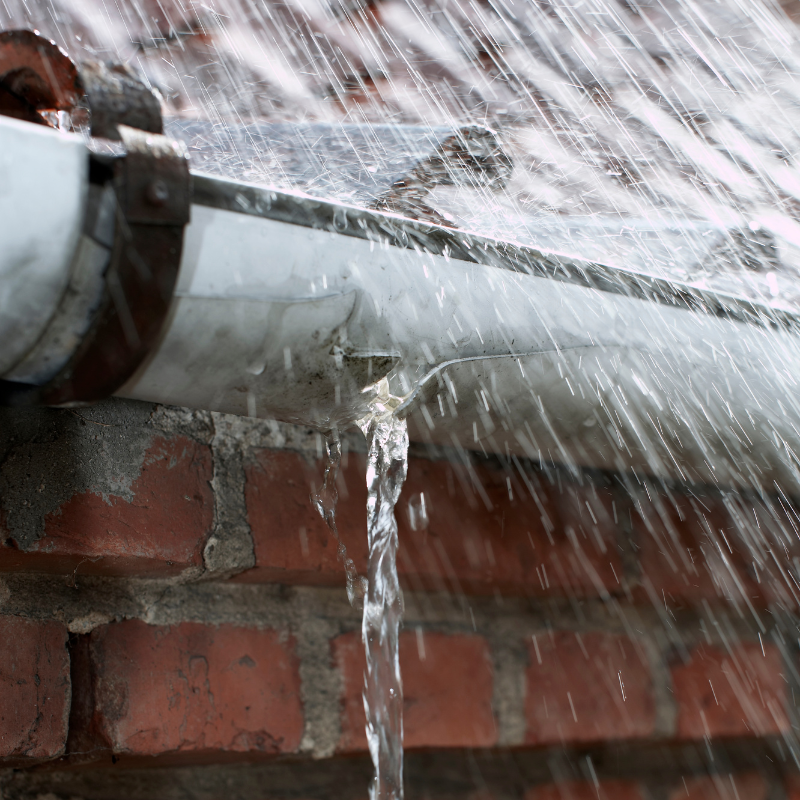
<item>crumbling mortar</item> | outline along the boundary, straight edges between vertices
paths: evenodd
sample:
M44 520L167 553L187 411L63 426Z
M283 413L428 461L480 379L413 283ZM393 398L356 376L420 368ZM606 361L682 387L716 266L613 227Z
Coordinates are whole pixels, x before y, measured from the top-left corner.
M10 573L0 578L0 613L45 618L57 618L74 625L93 616L99 621L86 625L88 630L113 618L138 618L156 624L172 624L189 619L214 624L229 622L267 627L287 617L284 610L277 617L275 609L295 608L334 621L344 630L355 630L360 624L360 612L349 605L342 578L342 587L289 586L218 581L187 582L180 577L149 579L125 577L79 576L74 584L70 576ZM568 600L536 602L521 598L504 598L501 607L493 597L468 597L471 613L455 612L453 595L406 592L405 626L432 625L439 630L495 637L498 627L511 620L521 636L527 636L547 625L560 629L593 630L638 636L659 634L666 648L674 638L684 642L705 641L699 623L706 617L694 610L677 613L672 637L666 639L659 627L659 614L650 607L615 604L615 608L597 598L583 601L582 620L578 620ZM736 618L729 632L738 641L759 641L753 628ZM723 643L711 625L707 625L713 644ZM719 619L722 609L713 609Z
M654 727L654 736L667 739L673 737L677 729L677 720L678 708L675 700L669 664L664 651L651 637L643 637L639 642L646 655L652 679L655 712Z
M324 437L320 432L309 428L274 421L240 417L211 412L210 416L214 432L211 442L214 463L215 525L204 550L205 579L217 579L234 575L253 567L255 560L252 532L248 520L245 498L245 467L256 463L256 452L266 449L296 451L311 461L324 457ZM344 457L350 452L365 452L366 447L363 435L355 430L341 433Z
M153 625L173 625L185 621L287 630L296 637L306 722L300 750L318 759L332 756L339 738L339 699L342 695L341 677L331 663L330 640L340 633L359 630L359 612L349 605L343 588L293 587L212 582L188 584L174 580L141 580L126 578L81 578L73 588L60 576L16 575L6 576L1 593L5 598L0 613L61 620L72 632L87 633L97 626L124 619L140 619ZM523 600L505 599L502 607L492 598L469 598L472 615L453 618L453 597L406 593L407 625L435 626L437 631L467 634L476 632L489 640L495 675L494 708L497 715L500 746L514 746L524 741L524 674L527 660L526 645L532 634L552 629L633 634L645 652L653 680L656 712L655 737L668 739L675 731L676 707L672 696L668 657L674 652L671 641L657 628L658 614L650 608L611 608L600 600L584 601L584 620L578 621L568 602L533 603ZM676 620L674 634L689 646L700 639L698 614L684 613ZM740 640L758 641L751 630L742 629ZM632 617L625 626L619 617ZM722 644L717 635L711 643Z
M109 504L111 495L132 501L132 485L138 479L154 437L179 434L203 443L209 442L208 413L164 407L137 401L112 399L88 408L74 409L52 409L48 408L0 409L0 502L9 539L22 550L29 550L43 535L46 516L57 511L75 495L90 492L98 494Z
M322 433L313 429L269 420L266 424L264 437L258 446L299 452L315 458L323 458L325 453L325 441ZM343 454L351 452L365 454L367 450L366 441L363 435L359 430L353 428L339 431Z
M217 579L232 576L255 566L255 555L252 534L248 520L245 496L245 477L243 461L243 452L256 429L254 421L217 413L211 413L213 432L211 441L213 464L212 486L214 497L214 528L203 548L204 579Z
M310 460L321 458L324 453L324 438L321 433L312 429L275 421L240 417L213 412L210 415L214 432L211 442L214 461L215 529L204 549L205 579L217 579L234 575L255 566L254 548L244 495L245 485L245 467L256 463L256 453L262 449L289 450L300 453ZM342 433L343 448L345 452L365 452L363 437L357 430Z
M143 403L128 407L123 419L106 405L78 411L46 409L0 409L0 449L2 456L0 467L0 494L8 535L21 550L30 549L43 534L46 515L56 511L75 494L91 491L101 494L107 503L110 494L132 500L131 485L141 470L144 455L152 435L146 428L148 409Z
M331 641L339 631L336 622L309 615L295 631L297 654L300 660L301 695L304 711L304 731L300 746L301 752L308 753L315 759L328 758L334 754L341 735L340 700L344 691L343 677L332 663Z
M513 620L502 620L491 626L488 634L493 670L493 707L498 727L498 746L505 747L520 745L524 743L527 726L524 709L526 690L525 671L527 664L525 642L515 627Z

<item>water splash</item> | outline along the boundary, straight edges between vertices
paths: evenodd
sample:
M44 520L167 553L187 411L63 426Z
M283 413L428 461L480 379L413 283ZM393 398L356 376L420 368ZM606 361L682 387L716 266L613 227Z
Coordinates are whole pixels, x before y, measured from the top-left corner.
M367 580L358 574L354 561L347 554L347 550L339 534L335 517L335 512L338 499L338 492L336 484L341 464L341 442L338 430L334 428L326 437L326 448L327 460L322 487L318 492L312 492L311 499L312 503L322 517L337 542L337 554L345 569L347 594L352 607L362 608L363 599L367 591Z
M734 0L699 5L678 0L555 0L545 3L476 3L421 0L364 4L322 0L255 5L239 0L227 0L221 13L190 3L168 12L145 9L141 0L121 0L114 8L65 0L40 3L7 0L3 25L40 27L70 51L134 60L162 91L171 114L214 121L207 143L218 163L228 157L241 178L353 202L352 190L328 146L314 145L320 172L307 180L273 139L250 158L241 143L254 134L250 120L362 122L370 124L488 124L500 131L515 157L515 172L503 193L454 184L433 186L427 202L461 228L495 235L791 307L800 306L800 136L798 132L800 37L774 3ZM542 367L563 381L561 398L596 394L599 412L575 419L578 456L608 443L635 512L664 553L675 554L677 577L696 575L695 554L680 543L681 526L689 517L710 557L705 568L737 610L750 604L744 572L749 563L787 610L800 605L792 548L797 540L796 498L800 481L796 449L776 434L775 418L798 415L796 379L800 357L792 339L766 331L750 358L760 365L761 381L741 384L766 410L763 417L735 419L727 402L738 367L715 366L728 356L715 352L696 370L702 381L669 366L657 351L623 364L620 357L600 364L577 351L562 350ZM363 627L368 659L365 693L370 748L377 772L372 798L402 796L402 695L397 656L397 635L402 607L394 565L397 537L391 510L405 471L402 423L378 408L364 426L370 445L370 582ZM560 461L579 473L559 436L534 438L530 423L541 416L543 431L564 408L555 400L545 407L538 395L547 378L516 362L522 384L516 393L488 370L476 398L477 419L467 437L449 439L466 465L479 448L506 454L511 480L540 502L521 457L546 465ZM673 461L681 472L683 448L693 450L709 472L691 478L721 491L732 521L715 525L704 501L681 506L669 481L647 476ZM338 540L334 514L340 445L333 441L317 506ZM498 335L504 335L508 298L525 290L506 276L491 275L486 297L496 306ZM661 312L647 316L662 353L696 350L696 341L678 339ZM450 383L432 400L428 426L442 432ZM366 184L380 172L353 146L353 163ZM776 440L771 459L755 458L750 441L765 436ZM669 632L668 598L652 593L652 604ZM625 474L623 454L637 445L646 457ZM781 482L764 475L768 462L786 465ZM739 538L742 565L729 558L732 537ZM192 157L206 170L203 147L192 141ZM366 586L348 575L348 594Z
M36 27L77 57L112 58L136 65L160 91L170 114L184 122L198 117L212 124L189 137L195 168L304 191L356 203L350 170L341 168L348 150L361 187L378 182L390 172L375 126L393 130L392 140L411 152L421 136L414 126L488 125L500 132L516 164L511 180L502 193L469 181L464 185L436 184L425 204L457 226L547 247L796 307L800 303L797 75L800 71L800 36L777 2L728 0L700 5L677 0L553 0L542 2L467 3L438 0L383 0L377 4L345 0L294 0L284 3L223 2L166 4L121 0L115 4L5 0L0 27ZM267 135L258 126L264 119L283 125L313 121L345 126L324 140L314 130L287 149L288 128ZM365 123L366 139L353 138L352 126Z
M362 633L366 654L363 695L366 718L366 732L375 774L370 790L370 800L400 800L403 796L403 728L402 711L403 695L399 661L399 632L403 611L403 604L396 566L398 531L394 511L407 473L408 436L406 422L393 415L393 400L383 391L373 405L374 413L359 423L368 443L367 481L368 494L367 512L369 552L368 589L364 606Z

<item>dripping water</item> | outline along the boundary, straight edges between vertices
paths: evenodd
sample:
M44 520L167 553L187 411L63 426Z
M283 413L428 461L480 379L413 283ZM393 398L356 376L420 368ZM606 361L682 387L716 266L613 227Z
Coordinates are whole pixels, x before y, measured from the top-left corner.
M346 547L339 534L335 516L338 493L336 484L341 464L341 440L337 429L333 429L326 437L326 451L327 459L322 487L318 492L312 492L311 501L325 522L337 542L337 554L345 569L347 594L351 605L361 608L367 588L367 580L358 574L354 561L348 556Z

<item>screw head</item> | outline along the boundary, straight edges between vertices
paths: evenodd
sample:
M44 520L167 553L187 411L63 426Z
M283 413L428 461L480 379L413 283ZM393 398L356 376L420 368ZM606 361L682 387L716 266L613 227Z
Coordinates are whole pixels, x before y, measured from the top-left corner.
M146 199L152 206L159 207L163 207L169 199L169 189L165 181L161 179L156 179L149 184L146 190Z

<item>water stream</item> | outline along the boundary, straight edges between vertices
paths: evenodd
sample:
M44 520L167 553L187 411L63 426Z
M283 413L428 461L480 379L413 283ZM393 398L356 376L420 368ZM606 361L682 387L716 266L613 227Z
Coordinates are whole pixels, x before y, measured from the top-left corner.
M406 422L390 414L373 416L362 424L368 445L367 480L367 522L369 549L368 588L365 599L362 626L362 635L366 652L365 684L363 693L369 750L375 769L375 776L370 787L370 800L400 800L403 796L403 726L402 711L403 695L399 661L399 634L403 605L396 564L398 542L397 527L394 511L407 472L408 436Z
M360 576L339 535L335 517L338 494L336 483L341 463L341 441L337 430L330 431L326 440L327 458L323 484L319 491L312 493L312 501L338 543L338 555L345 568L348 598L353 606L360 607L363 601L362 636L366 653L363 695L368 745L376 773L370 788L370 800L400 800L403 796L403 695L399 659L399 634L403 613L403 601L397 571L398 530L394 510L406 478L409 441L406 422L396 417L393 412L399 400L389 395L387 381L381 381L370 414L357 423L367 439L368 453L366 478L367 488L367 528L369 557L367 578Z
M326 452L327 456L323 484L319 491L312 492L311 499L313 504L322 517L337 542L337 553L345 569L347 594L350 602L354 607L361 607L367 588L367 580L359 575L353 559L348 556L346 547L339 534L335 516L336 506L338 499L338 490L336 484L341 464L341 442L338 430L334 428L326 438Z

